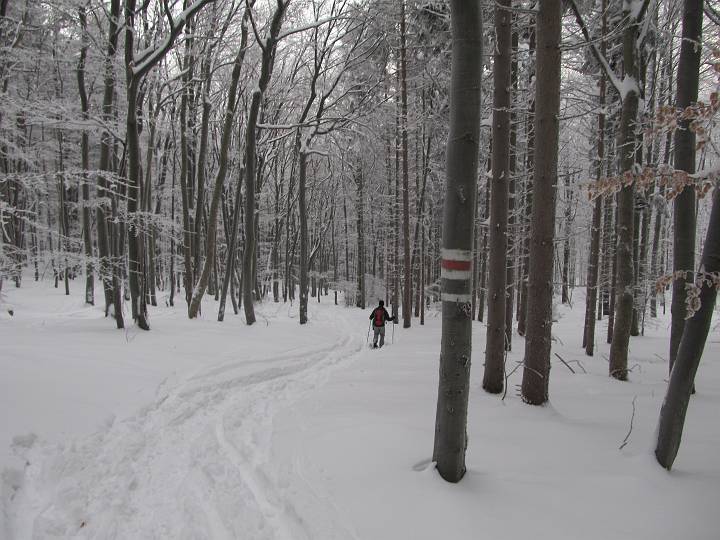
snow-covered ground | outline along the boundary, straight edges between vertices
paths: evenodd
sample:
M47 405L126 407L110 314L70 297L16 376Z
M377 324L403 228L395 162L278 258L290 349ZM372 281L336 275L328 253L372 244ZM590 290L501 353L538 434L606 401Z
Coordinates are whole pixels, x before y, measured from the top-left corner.
M49 283L27 280L19 291L5 282L2 307L12 304L15 315L0 314L0 450L1 488L0 538L225 539L472 539L480 538L593 539L720 539L720 338L714 329L699 372L679 455L672 473L659 468L652 455L654 430L665 389L669 315L647 323L646 336L632 339L630 383L621 383L607 378L607 346L600 338L595 358L584 357L580 345L584 300L581 290L575 290L575 308L559 307L555 351L576 370L575 375L554 356L550 388L551 404L543 408L524 405L514 392L522 370L510 376L507 397L486 395L481 388L485 327L475 324L466 478L458 486L445 483L431 467L441 319L431 312L425 327L395 328L394 343L377 352L366 348L369 311L333 306L331 297L310 305L310 324L299 327L296 306L268 303L259 306L258 324L247 328L243 317L230 315L217 324L215 303L206 299L204 320L188 321L181 297L177 306L151 309L152 332L115 330L100 308L83 306L79 280L69 298ZM523 341L517 337L507 363L511 369L523 355Z

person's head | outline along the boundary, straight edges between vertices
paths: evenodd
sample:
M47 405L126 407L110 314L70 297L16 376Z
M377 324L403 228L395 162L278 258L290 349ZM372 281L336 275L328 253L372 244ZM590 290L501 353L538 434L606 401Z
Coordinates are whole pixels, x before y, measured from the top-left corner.
M383 300L379 300L379 306L382 307L384 306L384 302Z

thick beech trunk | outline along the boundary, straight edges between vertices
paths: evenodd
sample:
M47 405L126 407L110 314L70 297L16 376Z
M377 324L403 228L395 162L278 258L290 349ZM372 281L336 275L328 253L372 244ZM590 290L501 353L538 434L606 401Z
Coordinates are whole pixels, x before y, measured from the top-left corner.
M452 55L450 109L450 130L447 147L446 192L443 215L442 259L442 330L439 381L433 459L441 476L449 482L458 482L465 474L465 453L467 445L467 413L471 358L472 326L470 307L472 264L473 220L476 190L479 140L482 66L478 59L482 57L482 28L481 1L451 0L452 40Z

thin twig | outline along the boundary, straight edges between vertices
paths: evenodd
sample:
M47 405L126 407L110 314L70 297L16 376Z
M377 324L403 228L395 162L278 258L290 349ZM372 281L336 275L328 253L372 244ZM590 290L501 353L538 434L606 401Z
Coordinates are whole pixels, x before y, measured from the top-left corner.
M512 369L510 373L505 373L505 382L503 395L500 401L504 401L505 397L506 397L507 393L508 380L510 376L512 376L516 370L523 365L523 361L518 361L520 362L517 362L515 367ZM504 364L504 368L505 370L505 366Z
M557 353L554 353L555 356L560 359L561 362L574 374L576 374L575 370Z
M625 438L619 448L621 451L627 444L633 428L633 424L636 408L635 404L637 396L635 395L632 401L632 417L631 415L629 430Z
M508 347L508 343L507 334L505 334L504 339L505 343L504 344L503 369L503 371L505 376L505 380L503 396L500 401L504 401L507 393L507 383L508 377L517 369L517 365L510 374L507 374L506 365L507 361Z

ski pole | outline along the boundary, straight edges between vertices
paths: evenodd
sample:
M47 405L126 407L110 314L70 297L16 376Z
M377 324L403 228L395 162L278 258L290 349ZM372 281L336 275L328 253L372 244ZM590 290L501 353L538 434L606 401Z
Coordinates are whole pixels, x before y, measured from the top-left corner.
M372 324L372 321L370 321L367 334L366 341L366 345L369 344L369 336Z
M395 345L394 344L394 330L396 324L397 324L394 320L393 322L392 329L392 333L391 344Z

